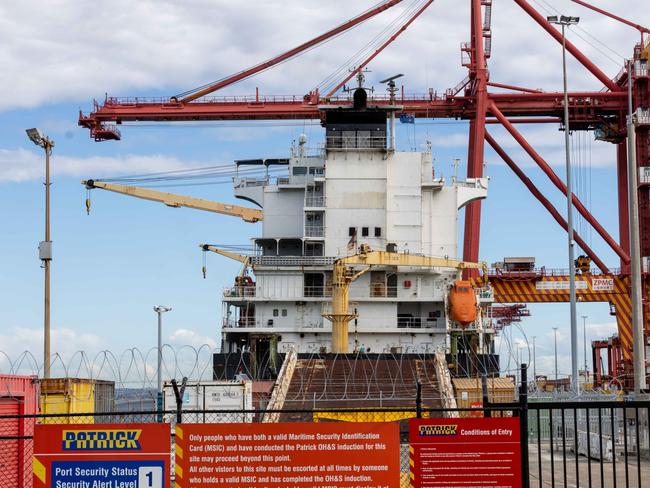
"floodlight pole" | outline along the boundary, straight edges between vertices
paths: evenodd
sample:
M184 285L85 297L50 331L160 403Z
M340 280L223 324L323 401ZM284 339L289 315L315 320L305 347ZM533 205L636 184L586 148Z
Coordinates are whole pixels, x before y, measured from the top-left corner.
M43 377L49 380L51 373L51 344L50 340L51 330L51 307L50 290L51 252L50 213L50 159L53 143L48 139L44 137L43 141L45 153L45 246L50 248L49 253L42 255L42 263L44 270L44 372Z
M547 20L551 23L561 26L562 38L564 95L564 120L566 164L567 210L569 276L570 290L570 320L571 342L571 360L572 370L571 377L572 388L575 393L579 393L578 362L578 344L576 294L575 255L575 245L573 219L572 184L572 175L570 145L570 130L569 107L566 54L567 50L565 28L569 25L578 24L579 18L562 16L559 18L550 16Z
M583 343L584 361L585 381L589 380L588 379L588 369L587 350L587 346L586 323L586 319L589 317L586 315L582 315L583 323Z
M51 330L50 325L51 315L50 310L51 306L50 293L50 274L52 255L52 245L50 231L50 158L54 142L35 128L26 129L27 137L36 145L44 149L45 155L45 240L39 243L38 249L41 262L41 266L44 270L44 346L43 369L43 378L46 379L50 378L51 368L51 355L50 340Z
M628 61L628 107L627 130L628 152L628 194L630 241L630 266L631 284L633 344L634 388L635 395L640 395L646 388L645 340L644 336L641 271L638 197L638 176L636 145L636 126L635 122L632 89L634 81L634 71L632 61Z
M171 311L171 307L167 307L162 305L152 307L157 314L157 409L159 418L159 422L162 422L163 398L162 371L162 314Z
M555 386L557 389L558 372L558 368L557 347L557 332L558 328L557 327L553 327L554 335L554 366L555 380L556 384Z
M536 336L532 336L533 348L533 380L536 386L536 383L536 357L536 346L535 339L536 341Z

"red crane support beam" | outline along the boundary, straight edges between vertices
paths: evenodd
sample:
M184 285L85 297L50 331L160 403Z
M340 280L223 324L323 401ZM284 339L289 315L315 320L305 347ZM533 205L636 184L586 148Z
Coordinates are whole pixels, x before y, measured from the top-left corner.
M487 85L489 78L484 50L482 0L471 0L472 9L471 52L470 78L473 78L472 85L473 101L475 105L475 114L470 123L468 151L468 161L467 174L468 178L481 178L483 174L485 146L486 116L488 101ZM470 202L466 208L464 228L463 251L463 260L477 263L479 256L481 213L481 201ZM475 276L479 273L475 270L467 270L464 274L467 277Z
M170 121L265 120L320 119L320 111L317 104L306 101L302 97L270 98L245 98L225 97L218 100L208 100L185 104L173 103L168 99L152 101L145 98L121 99L109 97L103 105L96 104L94 111L87 116L80 115L79 125L90 128L102 123L113 123L147 121ZM563 94L558 92L540 93L514 93L494 94L490 96L501 112L508 117L561 117L563 113ZM476 116L472 97L431 98L423 97L405 98L402 102L404 112L410 113L419 118L447 118L468 119ZM569 95L572 120L598 121L598 115L618 116L625 109L626 93L594 92L574 92ZM351 99L340 99L330 103L345 106L352 105ZM387 104L389 99L371 98L370 103Z
M577 48L575 45L566 39L566 46L568 51L586 68L610 90L614 92L622 89L615 83ZM562 34L556 29L538 12L525 0L514 0L519 6L553 37L562 44Z
M384 43L370 56L351 72L346 77L343 81L342 81L325 96L326 99L332 96L351 79L364 68L377 56L403 33L427 8L432 4L434 0L428 0L403 26Z
M604 15L634 28L638 30L642 33L650 34L650 29L625 19L614 14L592 5L588 3L581 0L572 0L573 2Z
M495 151L518 177L531 193L548 211L558 224L566 231L568 231L568 226L567 222L553 205L542 193L503 149L490 134L486 132L486 140ZM592 260L604 274L609 274L610 271L604 263L588 245L577 232L574 232L574 237L577 243Z
M487 85L492 87L499 88L516 91L528 93L542 93L542 90L538 89L533 89L522 87L512 85L493 82L488 82Z
M522 135L499 110L493 102L490 107L491 112L521 146L531 157L559 190L565 194L567 193L567 188L565 184L557 175L548 164L535 150ZM626 264L630 262L630 257L593 216L576 196L572 192L572 203L578 211L590 224L608 244L621 259Z
M293 57L300 53L325 41L363 22L403 1L404 0L389 0L381 5L366 12L313 39L302 44L297 47L268 60L257 65L230 76L224 79L192 92L178 101L187 103L256 74Z

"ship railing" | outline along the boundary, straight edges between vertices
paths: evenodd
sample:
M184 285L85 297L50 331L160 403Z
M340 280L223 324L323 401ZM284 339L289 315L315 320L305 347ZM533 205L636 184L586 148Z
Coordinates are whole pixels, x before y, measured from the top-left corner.
M426 316L420 317L398 317L390 321L381 320L373 321L372 325L376 328L420 329L446 329L445 319ZM224 317L222 323L222 327L227 329L240 328L272 328L277 318L270 318L266 319L253 317L248 317L232 318ZM299 327L303 329L320 329L324 328L325 321L319 321L307 324L297 321L292 321L289 325Z
M385 150L387 140L385 135L380 136L362 135L357 132L351 135L331 136L326 137L326 146L328 150L345 151L370 151Z
M188 103L192 104L219 103L249 104L254 103L262 104L281 103L305 103L305 96L293 95L231 95L227 96L205 96ZM108 105L127 105L150 104L172 105L177 106L181 103L171 98L173 97L107 97L104 102ZM427 93L410 93L399 97L399 101L404 102L426 100L440 100L444 99L434 92ZM383 103L388 104L390 100L389 96L374 95L369 96L369 103ZM339 96L328 99L328 104L347 103L351 102L352 96Z
M269 182L269 178L266 177L262 178L245 178L235 177L235 188L258 187L267 185Z
M314 256L257 256L251 258L251 263L254 265L277 266L332 266L336 258L332 257Z
M488 269L488 276L492 278L517 279L527 279L547 277L552 277L569 276L569 268L552 268L540 267L542 268L520 269L511 270L499 268ZM579 278L587 276L604 276L617 275L621 274L621 268L610 268L608 273L604 273L600 269L592 268L586 274L576 269L576 276Z
M303 292L305 297L332 297L332 286L330 285L328 286L304 286Z
M377 298L396 298L397 296L398 290L397 286L387 286L379 284L371 284L370 293L370 297ZM355 291L353 289L352 293Z
M478 295L479 298L489 299L494 297L494 294L492 288L488 287L483 287L479 288L474 289Z
M227 318L223 318L222 327L225 328L256 328L257 320L253 317L241 317L237 319Z
M223 297L256 297L256 286L235 286L233 287L227 287L223 289Z
M324 228L322 225L316 226L311 225L307 225L306 227L305 225L305 236L308 237L324 237Z
M305 199L305 207L308 207L321 208L325 207L325 201L326 201L324 196L306 196Z
M419 316L413 317L411 316L407 317L403 316L397 318L397 327L400 328L418 329L423 328L434 328L443 329L446 327L445 320L441 318L426 316Z

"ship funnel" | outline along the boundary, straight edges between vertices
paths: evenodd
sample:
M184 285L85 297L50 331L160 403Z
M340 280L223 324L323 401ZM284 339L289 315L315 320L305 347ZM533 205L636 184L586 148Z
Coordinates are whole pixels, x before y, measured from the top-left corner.
M354 109L365 109L367 106L367 93L365 89L361 88L357 88L354 93L353 98Z

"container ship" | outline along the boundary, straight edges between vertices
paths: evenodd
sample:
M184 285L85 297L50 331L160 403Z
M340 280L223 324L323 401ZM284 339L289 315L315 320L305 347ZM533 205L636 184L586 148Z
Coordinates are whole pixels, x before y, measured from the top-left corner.
M231 377L243 371L258 380L275 379L286 356L292 351L301 360L320 361L323 370L327 361L384 361L388 357L401 364L392 369L404 369L401 361L426 361L442 351L460 375L498 374L498 360L494 348L495 328L488 311L494 299L490 286L466 278L480 265L457 260L459 210L472 201L487 198L488 178L446 181L435 174L430 143L423 151L399 152L395 144L395 113L403 109L397 104L376 105L369 101L366 89L359 87L354 92L352 106L321 105L325 145L313 154L307 148L306 136L302 135L287 159L263 159L236 161L238 168L251 165L284 166L287 172L281 177L234 178L234 195L263 209L262 235L252 239L254 253L242 259L244 269L223 292L222 351L215 355L215 377ZM234 257L217 246L204 246L214 251Z

